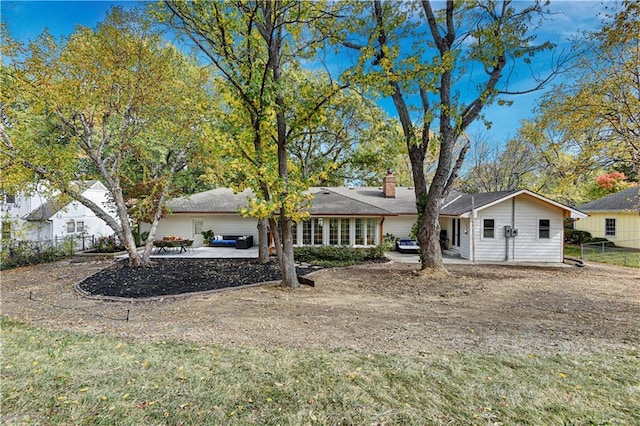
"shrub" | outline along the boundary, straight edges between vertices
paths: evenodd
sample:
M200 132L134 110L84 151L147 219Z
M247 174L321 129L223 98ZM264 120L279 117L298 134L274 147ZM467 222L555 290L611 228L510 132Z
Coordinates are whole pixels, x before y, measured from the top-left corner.
M63 241L57 246L51 243L42 243L26 241L13 241L3 242L0 263L0 270L8 269L21 266L32 265L51 262L68 257L73 254L74 249L73 245L73 241L69 239Z
M615 247L615 244L607 239L606 238L598 237L594 237L589 240L588 243L604 243L604 246L607 247Z
M368 248L357 248L341 246L304 246L294 248L294 255L297 261L328 267L332 267L354 265L360 263L386 260L383 247L379 246Z
M98 253L113 253L125 250L125 247L113 236L109 236L107 237L101 237L97 239L94 252Z
M586 231L567 229L565 232L565 241L567 241L576 244L583 244L589 242L592 238L591 234Z

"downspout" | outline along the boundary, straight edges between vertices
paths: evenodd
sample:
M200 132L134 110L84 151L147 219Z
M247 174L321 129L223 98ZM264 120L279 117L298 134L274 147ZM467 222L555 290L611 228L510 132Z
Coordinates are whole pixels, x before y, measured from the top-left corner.
M512 230L516 230L515 223L515 206L516 200L514 196L512 199ZM512 246L512 259L515 260L515 232L512 237L513 241Z
M475 216L475 203L473 195L471 198L471 215L470 222L471 244L471 259L472 263L475 263L475 234L474 230Z

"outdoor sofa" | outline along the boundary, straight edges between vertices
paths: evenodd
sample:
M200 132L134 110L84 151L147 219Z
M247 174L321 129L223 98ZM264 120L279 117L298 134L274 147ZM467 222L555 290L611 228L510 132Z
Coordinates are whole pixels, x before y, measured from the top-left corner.
M211 247L234 247L237 249L247 249L253 246L253 236L239 235L219 235L210 240L209 245Z

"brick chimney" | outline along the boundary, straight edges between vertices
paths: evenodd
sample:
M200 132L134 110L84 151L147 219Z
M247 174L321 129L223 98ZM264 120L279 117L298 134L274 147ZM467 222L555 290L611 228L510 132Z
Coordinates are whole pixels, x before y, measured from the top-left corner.
M386 175L383 179L383 193L386 198L395 198L396 182L396 178L393 174L391 169L389 169Z

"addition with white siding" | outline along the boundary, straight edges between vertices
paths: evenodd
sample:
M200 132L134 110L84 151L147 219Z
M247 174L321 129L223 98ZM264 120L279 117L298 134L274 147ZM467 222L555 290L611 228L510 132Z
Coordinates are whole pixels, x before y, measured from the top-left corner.
M585 218L586 214L526 190L513 190L500 192L473 194L461 194L442 208L440 221L442 229L447 229L452 237L449 248L458 252L462 258L478 261L559 262L563 262L564 218Z

